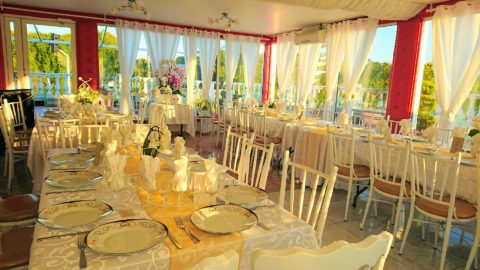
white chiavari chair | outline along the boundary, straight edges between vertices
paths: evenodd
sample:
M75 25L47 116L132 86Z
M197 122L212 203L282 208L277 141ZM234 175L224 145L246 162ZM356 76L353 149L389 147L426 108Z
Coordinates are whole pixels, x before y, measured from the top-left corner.
M245 134L249 135L250 133L250 115L249 111L245 108L241 108L243 109L239 109L237 113L238 117L238 133L241 134Z
M232 129L232 131L238 133L238 109L235 107L229 107L231 108L227 108L226 113L227 123Z
M7 182L8 181L7 187L9 191L11 187L11 182L13 178L14 174L14 165L15 163L26 159L26 156L28 152L28 141L19 141L15 140L13 133L8 130L14 129L12 125L9 129L8 124L9 124L5 118L3 112L4 108L2 105L0 108L0 127L4 140L6 148L5 166L5 170L4 174L8 174Z
M319 108L308 108L305 110L305 114L304 112L303 117L314 118L322 119L324 114L324 110Z
M271 163L274 147L274 145L264 146L259 145L252 142L245 141L244 143L246 146L246 154L244 158L243 173L239 177L239 183L245 184L265 190ZM252 133L252 137L254 137L254 133Z
M344 218L345 222L347 220L350 204L354 197L352 193L354 187L367 186L370 179L370 168L367 166L354 163L355 145L355 130L349 129L334 128L330 126L328 127L329 147L329 154L331 166L338 166L338 171L337 178L346 181L347 187L347 193ZM337 181L338 184L341 181Z
M229 250L224 253L214 257L209 257L204 259L197 264L188 270L235 270L239 269L239 264L240 258L237 252L233 250Z
M404 247L413 221L429 224L435 224L435 240L434 247L436 248L438 240L438 233L440 225L445 225L440 264L439 269L444 269L446 255L453 222L458 223L464 223L473 221L476 217L476 209L473 205L466 201L456 197L460 169L461 157L461 152L453 159L451 159L440 156L433 156L414 151L410 149L411 175L411 205L408 220L399 254L403 253ZM416 213L420 215L420 219L414 218ZM422 238L424 238L424 234L422 229Z
M438 127L439 134L438 135L438 139L441 144L445 146L449 145L451 143L452 135L452 131L454 130L446 128L442 128Z
M225 133L227 126L227 120L225 116L225 112L227 109L218 105L217 104L215 111L213 119L213 132L211 133L211 137L216 136L215 145L217 146L219 142L220 138L220 134L221 134L225 135Z
M13 123L14 128L18 127L22 127L23 131L27 131L27 129L23 107L22 100L20 96L16 96L18 97L18 101L14 102L10 102L6 99L3 100L4 109L4 113L6 117L7 121L12 121Z
M106 125L86 125L70 124L63 121L60 121L61 144L64 149L65 147L70 148L77 147L81 144L89 144L103 141L102 140L101 136L103 131L101 130L109 127Z
M358 127L371 129L375 127L378 121L384 117L384 115L378 113L362 112L361 114L357 115L352 115L352 125Z
M245 141L249 141L250 143L253 141L253 137L248 138L245 134L243 136L233 132L231 126L228 126L226 136L225 143L225 147L223 156L223 160L222 164L228 168L228 170L237 176L237 180L243 174L244 158L247 152Z
M251 270L262 270L267 269L284 270L297 269L306 270L329 269L368 269L379 270L383 269L385 261L390 251L390 247L393 237L390 233L385 231L377 235L371 235L360 242L356 243L349 243L345 241L336 241L329 245L318 249L308 249L296 247L291 248L274 250L258 249L252 254L251 265Z
M136 118L136 122L139 124L143 124L145 122L148 108L149 107L149 103L148 99L143 99L139 104L139 110L138 114Z
M44 158L46 158L49 150L53 148L57 147L57 140L59 128L59 120L47 118L41 118L37 112L36 114L35 121L37 130L37 134L39 142Z
M316 232L316 235L319 246L321 246L323 232L334 187L337 176L337 167L330 167L330 171L328 174L301 164L289 160L289 150L284 152L283 163L279 202L279 206L285 209L311 225ZM298 194L296 194L295 186L297 182L296 175L301 175L300 182L301 187ZM307 182L307 175L312 175L314 180L310 184L311 189L306 188ZM290 190L287 195L287 184Z
M402 206L405 196L409 195L410 184L406 182L409 153L409 141L404 145L391 144L382 140L374 140L369 133L370 165L370 186L369 195L360 228L364 229L365 221L371 206L372 201L375 205L375 210L377 202L388 203L392 204L391 220L393 223L393 235L395 236L398 230L400 215L402 210ZM384 200L383 198L391 199L391 201ZM377 199L377 195L381 195L381 197ZM395 244L393 240L392 247ZM377 215L376 210L374 215Z
M474 238L472 245L472 247L469 255L465 269L466 270L470 270L472 264L475 258L475 269L478 269L478 257L477 251L480 243L480 215L478 214L477 213L476 220L476 226ZM480 190L480 156L477 156L476 160L477 182L477 190ZM480 209L480 196L477 196L477 209Z

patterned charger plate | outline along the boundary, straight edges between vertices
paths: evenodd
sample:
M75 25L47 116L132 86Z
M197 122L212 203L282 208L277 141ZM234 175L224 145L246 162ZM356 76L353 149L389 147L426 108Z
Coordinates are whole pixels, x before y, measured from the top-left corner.
M61 154L49 157L48 161L53 164L74 164L90 162L94 160L95 156L91 153L70 153L66 154Z
M103 177L100 173L88 171L62 171L51 174L44 179L45 183L50 186L64 188L78 188L86 186L95 184L100 181L101 181Z
M62 203L50 206L40 212L37 221L42 224L50 228L57 229L69 228L91 224L111 214L113 210L111 206L103 202L92 200L84 200L80 201L74 201Z
M195 226L204 231L211 233L224 234L243 231L254 227L258 221L256 214L245 208L233 205L216 205L199 209L191 215L191 221Z
M246 185L229 185L222 188L221 195L225 201L232 204L244 206L244 207L257 204L262 202L268 199L268 194L264 190Z
M164 224L156 221L144 219L134 219L130 220L123 220L105 224L94 229L86 236L86 243L89 248L96 252L111 255L122 255L140 252L156 246L163 242L167 236L168 230Z

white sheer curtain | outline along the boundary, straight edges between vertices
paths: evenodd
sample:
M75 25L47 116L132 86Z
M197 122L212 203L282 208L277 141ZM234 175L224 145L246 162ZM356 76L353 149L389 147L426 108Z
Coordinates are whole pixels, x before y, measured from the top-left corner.
M219 33L206 32L202 31L197 36L197 41L200 54L200 63L203 85L203 90L202 95L204 98L208 98L213 74L216 57L218 53L219 48L220 38Z
M279 88L278 90L278 94L279 100L283 102L285 97L287 84L291 76L297 53L298 49L294 41L295 37L295 33L289 33L277 36L277 50L276 54L277 62L277 75Z
M147 25L147 28L145 32L146 43L148 52L151 59L152 68L156 71L160 71L161 62L166 61L171 61L175 60L175 58L179 44L181 35L181 29L178 28L168 27L157 25Z
M118 20L116 22L118 45L118 50L120 70L121 79L120 100L120 111L126 115L130 114L130 108L129 104L130 94L130 84L136 63L136 61L139 45L142 32L140 24L135 22L129 22Z
M442 6L437 8L432 20L433 36L432 44L433 58L433 66L437 88L436 92L436 96L441 111L439 124L441 128L452 128L455 120L455 116L463 103L469 94L480 72L480 5L476 4L469 4L466 2L459 2L452 6Z
M341 68L344 56L344 48L345 44L344 40L345 36L343 33L343 29L340 24L328 24L327 27L327 47L326 70L326 84L325 107L325 111L331 111L333 108L333 97L335 92L337 88L338 80L339 73ZM324 116L325 120L330 114L325 113Z
M297 96L297 104L305 106L307 98L311 98L310 95L312 91L313 87L313 82L317 68L320 55L321 43L317 43L313 44L299 45L299 62L297 78L298 79Z
M378 20L372 19L361 19L354 21L346 21L341 23L344 29L345 41L345 53L343 67L344 92L345 96L343 107L349 111L351 108L351 98L353 93L356 88L359 79L367 63L370 52L373 44L378 24Z
M250 100L252 96L252 92L256 73L258 58L259 58L260 40L259 38L249 37L245 37L242 43L242 55L244 72L244 76L246 87L246 100Z
M225 35L225 61L226 83L226 104L231 104L232 98L232 85L235 74L237 67L241 48L241 44L239 40L238 36L230 35Z
M197 52L196 35L197 34L196 30L192 29L193 30L186 30L183 36L183 46L185 57L185 72L187 84L187 104L193 107L196 97L194 91L194 83L196 71Z

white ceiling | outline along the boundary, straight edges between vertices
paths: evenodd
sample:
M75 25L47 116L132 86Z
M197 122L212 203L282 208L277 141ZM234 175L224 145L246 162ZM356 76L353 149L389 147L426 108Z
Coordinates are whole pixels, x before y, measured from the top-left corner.
M368 15L364 8L354 8L361 2L376 1L409 2L416 1L423 6L423 2L431 2L440 0L318 0L314 1L310 0L138 0L142 5L146 7L150 15L150 20L154 21L210 28L223 29L224 25L211 25L207 22L208 17L219 17L221 12L228 12L233 19L239 19L240 23L232 27L231 31L269 35L295 30L307 26L328 22L333 22ZM119 6L127 1L121 0L4 0L4 4L8 4L92 13L102 15L111 15L111 8ZM117 16L142 19L143 15L130 11L122 11ZM345 1L352 2L358 2L357 5L338 5L339 9L332 3ZM413 9L418 11L418 5Z

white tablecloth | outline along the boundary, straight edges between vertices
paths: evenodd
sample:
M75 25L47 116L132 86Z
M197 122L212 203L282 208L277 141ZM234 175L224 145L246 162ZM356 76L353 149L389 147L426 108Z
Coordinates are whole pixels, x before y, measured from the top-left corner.
M166 121L167 125L181 125L185 126L187 133L194 137L195 137L195 132L194 113L191 106L187 105L170 105L164 104L152 103L150 106L149 120L149 124L157 125L161 123L162 112L165 112Z
M261 221L269 226L273 226L271 230L266 230L258 226L240 233L243 239L243 248L240 263L240 269L250 269L250 256L256 248L278 249L293 246L298 246L308 248L318 248L314 232L311 227L286 211L277 207L262 207L254 210ZM36 238L67 233L67 231L59 230L51 230L38 223L35 227L34 240L32 244L29 269L78 269L79 257L79 252L77 248L77 237L69 236L45 240L37 242ZM47 186L43 186L40 207L40 211L50 205L62 202L81 199L94 199L108 203L113 207L114 213L104 220L97 222L95 226L115 220L129 218L148 218L148 214L143 209L133 188L126 188L115 198L111 190L101 182L95 186L96 190L88 192L64 194L45 194L52 189ZM128 256L108 256L96 254L87 249L86 253L88 264L88 269L169 269L170 252L166 245L162 244L145 252ZM190 260L197 249L184 248L181 259ZM50 154L65 153L76 149L53 149ZM224 253L224 248L220 244L210 247ZM89 228L81 228L85 230Z

